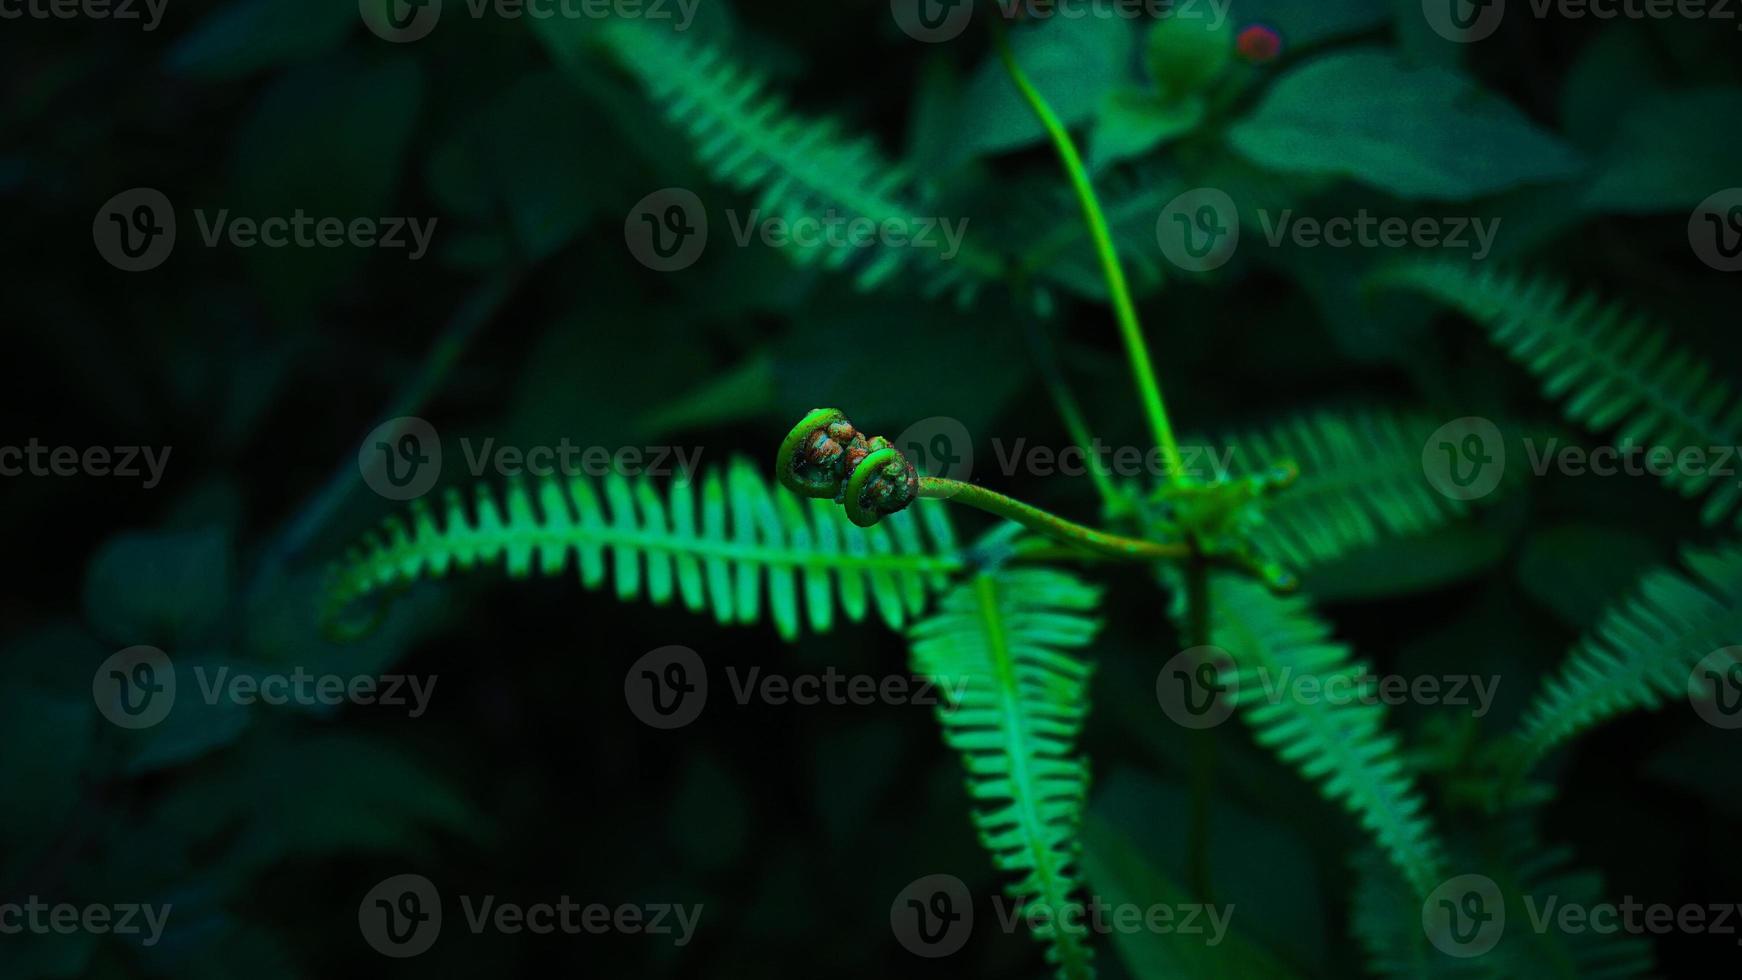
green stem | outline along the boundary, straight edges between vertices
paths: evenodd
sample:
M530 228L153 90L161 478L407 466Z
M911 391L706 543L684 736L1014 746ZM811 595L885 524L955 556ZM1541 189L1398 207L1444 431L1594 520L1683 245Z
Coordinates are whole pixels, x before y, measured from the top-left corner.
M1182 461L1122 267L1102 209L1078 150L1063 123L1018 65L1005 33L1000 14L993 17L994 41L1002 61L1018 89L1048 133L1062 161L1081 204L1108 286L1109 292L1142 402L1155 438L1166 459L1171 479L1177 483L1185 481Z
M1144 561L1185 559L1192 555L1191 547L1183 542L1164 543L1113 535L1077 524L1015 499L977 485L940 477L920 477L919 495L923 498L947 499L985 511L1012 521L1051 539L1106 557Z

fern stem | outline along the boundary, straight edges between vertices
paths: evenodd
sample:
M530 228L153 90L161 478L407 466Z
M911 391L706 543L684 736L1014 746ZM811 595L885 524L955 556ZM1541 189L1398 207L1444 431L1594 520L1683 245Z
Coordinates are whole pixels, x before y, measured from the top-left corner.
M1172 482L1181 483L1185 478L1183 465L1127 282L1104 214L1078 150L1064 125L1017 63L1000 17L992 18L994 42L1007 72L1050 136L1079 199L1107 282L1117 320L1149 423L1166 460Z
M1190 557L1193 549L1184 542L1158 542L1114 535L1080 525L1023 502L977 485L940 477L920 477L920 498L945 499L977 508L1012 521L1051 539L1106 557L1145 561L1165 560L1176 561Z

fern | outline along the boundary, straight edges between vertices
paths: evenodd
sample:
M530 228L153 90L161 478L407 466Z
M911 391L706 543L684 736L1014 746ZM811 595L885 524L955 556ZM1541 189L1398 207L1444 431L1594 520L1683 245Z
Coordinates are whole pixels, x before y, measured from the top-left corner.
M1656 708L1687 697L1691 672L1705 656L1735 643L1742 634L1742 546L1734 544L1712 551L1689 550L1682 555L1689 575L1667 567L1646 572L1633 596L1607 609L1592 630L1574 648L1559 674L1548 681L1526 712L1518 736L1526 763L1536 760L1561 743L1603 721L1632 710Z
M1498 888L1506 908L1505 926L1496 945L1482 954L1460 960L1431 947L1422 926L1421 897L1412 894L1393 869L1370 854L1358 855L1354 863L1357 877L1350 925L1368 958L1370 973L1401 980L1556 978L1571 980L1619 980L1652 975L1651 943L1636 936L1608 935L1593 929L1572 933L1553 927L1539 932L1531 926L1532 904L1539 916L1550 898L1562 905L1596 906L1606 901L1600 876L1571 868L1571 850L1563 846L1544 846L1526 814L1517 814L1487 829L1480 847L1474 842L1453 847L1458 866L1488 875Z
M410 527L395 516L351 551L332 573L327 605L329 623L355 601L380 590L504 560L510 577L561 574L573 553L583 587L595 590L614 577L618 599L632 600L644 594L658 605L677 598L692 612L710 608L721 624L758 622L764 597L781 636L792 639L800 630L799 594L802 590L809 626L820 633L832 627L837 601L849 620L859 621L871 606L895 629L922 613L930 594L945 587L948 575L964 566L941 506L925 502L870 529L854 528L832 502L773 494L753 465L733 459L723 480L716 470L700 479L699 500L693 480L676 479L663 499L650 481L609 474L598 487L587 477L510 483L502 506L488 486L480 485L470 508L456 490L447 492L440 521L422 501L413 502Z
M909 174L886 159L870 139L849 137L837 121L808 119L791 112L781 97L769 93L765 79L712 46L631 20L608 21L598 35L618 64L638 78L672 123L693 143L701 163L715 179L738 190L760 192L757 204L765 218L831 218L844 223L861 217L881 226L884 221L902 222L909 230L921 212L915 205ZM859 289L869 290L915 267L930 292L971 291L979 278L998 280L1003 271L1001 260L966 241L950 261L942 258L942 249L882 244L860 248L816 242L807 247L794 242L785 250L800 263L853 272Z
M1087 762L1074 754L1087 712L1087 684L1091 669L1077 651L1090 642L1099 624L1088 615L1098 604L1099 592L1062 572L1038 568L980 574L943 596L936 614L916 624L911 631L913 671L959 687L959 699L939 710L947 744L962 753L970 795L982 808L973 816L981 839L999 869L1022 874L1007 890L1025 915L1035 916L1037 937L1048 944L1047 956L1062 978L1091 978L1091 953L1081 932L1060 922L1079 885L1080 830L1089 779Z
M1224 574L1212 577L1210 597L1212 643L1231 654L1237 670L1235 701L1260 742L1312 781L1322 781L1321 793L1352 812L1419 894L1427 894L1439 881L1443 850L1400 753L1400 739L1383 730L1384 710L1377 704L1319 699L1309 703L1283 696L1273 698L1269 689L1308 675L1324 683L1335 677L1357 678L1367 668L1352 659L1349 647L1334 640L1328 625L1318 618L1304 597L1279 597L1252 581Z
M1615 430L1624 445L1713 448L1742 445L1742 403L1703 360L1674 345L1664 330L1590 294L1574 297L1565 286L1487 267L1478 268L1449 260L1421 261L1394 266L1376 277L1379 285L1415 289L1462 311L1487 327L1494 340L1538 377L1547 396L1561 400L1566 417L1596 431ZM1670 466L1663 480L1686 498L1706 494L1701 517L1707 524L1736 519L1742 488L1703 467L1691 473Z
M1382 409L1369 409L1340 413L1320 411L1262 430L1236 434L1218 443L1232 448L1229 476L1238 478L1262 473L1283 462L1292 461L1301 473L1294 485L1268 502L1264 524L1253 531L1262 548L1292 567L1303 569L1380 542L1383 536L1421 534L1464 515L1468 505L1434 491L1422 477L1421 448L1437 424L1424 416Z

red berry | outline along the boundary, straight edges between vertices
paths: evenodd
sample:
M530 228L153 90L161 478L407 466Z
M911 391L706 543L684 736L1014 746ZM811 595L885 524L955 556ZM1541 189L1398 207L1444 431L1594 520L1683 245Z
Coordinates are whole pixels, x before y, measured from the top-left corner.
M1282 41L1279 35L1274 29L1262 24L1254 24L1243 28L1237 36L1236 47L1239 56L1248 63L1259 64L1273 60L1280 53Z

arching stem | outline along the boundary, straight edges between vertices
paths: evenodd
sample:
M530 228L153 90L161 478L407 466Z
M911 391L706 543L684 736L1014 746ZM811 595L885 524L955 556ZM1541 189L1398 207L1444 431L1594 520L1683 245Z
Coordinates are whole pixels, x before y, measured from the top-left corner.
M1051 539L1100 556L1141 561L1179 561L1189 558L1193 552L1185 542L1159 542L1114 535L1080 525L1023 502L977 485L940 477L920 477L918 494L921 498L944 499L968 505L1014 522Z
M1098 255L1144 409L1156 441L1165 458L1171 479L1178 484L1186 479L1183 465L1122 267L1102 209L1080 155L1068 131L1016 61L1007 37L1000 13L992 19L994 43L1011 78L1048 133L1064 165L1083 210Z

